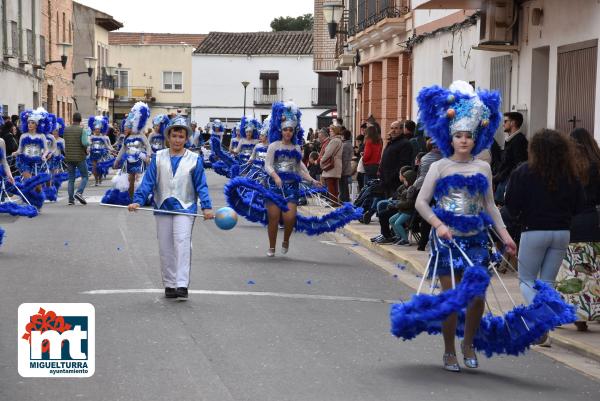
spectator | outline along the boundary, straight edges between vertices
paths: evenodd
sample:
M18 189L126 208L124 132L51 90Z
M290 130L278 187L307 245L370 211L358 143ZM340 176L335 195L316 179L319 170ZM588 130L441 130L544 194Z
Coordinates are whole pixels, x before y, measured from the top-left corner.
M111 145L115 143L117 139L117 135L115 135L115 131L116 125L114 122L111 126L110 124L109 127L107 135L111 144Z
M573 217L570 229L570 242L567 253L557 277L557 290L571 303L577 307L577 315L580 321L574 322L579 331L587 330L587 320L595 320L600 314L600 294L596 289L600 288L600 233L600 149L593 137L588 131L582 128L577 128L569 135L574 145L579 177L584 189L585 198L582 212ZM573 283L581 284L579 291L573 291ZM587 266L582 269L582 262Z
M390 227L390 218L398 212L397 206L399 202L401 194L403 194L408 188L402 183L396 190L389 199L381 200L377 203L377 213L381 229L381 234L375 237L371 238L371 241L380 244L388 244L393 243L399 239L399 238L394 237ZM399 175L402 176L407 172L411 170L411 166L405 166L400 170Z
M339 205L339 183L342 173L342 151L343 147L342 130L340 126L332 126L331 130L333 134L327 142L326 146L324 145L321 150L320 165L322 172L321 176L325 183L329 194L329 199L333 205Z
M308 129L307 138L307 142L312 142L314 139L314 130L311 128Z
M367 182L377 177L377 172L379 168L382 153L383 143L381 138L374 126L371 126L366 129L366 138L365 142L364 153L362 156L362 161L365 172L365 181Z
M89 145L89 140L88 135L81 126L81 115L77 112L73 114L73 125L66 127L64 131L65 151L65 162L67 166L69 176L68 183L68 205L74 205L75 198L82 204L88 204L83 195L83 193L88 181L88 171L86 162L87 152L87 148ZM79 169L81 177L80 184L76 193L74 189L76 174L76 169Z
M528 142L526 137L521 131L523 120L522 114L517 112L509 112L504 114L504 123L503 128L506 135L505 145L503 155L497 171L493 178L493 183L495 187L495 199L497 204L504 205L504 195L507 183L512 172L517 168L519 164L528 160Z
M496 175L497 172L502 159L502 155L503 151L501 147L498 143L496 139L495 138L490 149L491 157L491 163L492 175Z
M15 127L11 120L7 120L3 125L0 130L0 137L4 140L6 148L6 153L7 157L15 152L18 148L18 140L16 136L16 130L13 128Z
M403 135L400 121L394 121L391 125L391 131L388 135L389 139L383 151L379 168L379 172L382 180L384 189L386 196L390 196L400 184L399 175L400 168L404 166L412 166L414 158L412 154L413 150L408 140Z
M323 154L328 143L330 138L329 130L326 128L322 128L319 130L318 137L319 146L318 149L316 149L319 153L319 162L321 161Z
M302 160L305 165L308 166L309 164L310 155L314 150L313 144L310 142L306 142L303 146L303 156Z
M340 187L340 202L350 202L350 186L353 173L352 162L353 154L354 152L351 140L351 132L345 128L342 133L343 140L342 155L342 170L339 187Z
M524 229L521 235L518 259L518 267L521 291L527 304L531 304L536 294L533 288L536 278L553 285L568 246L572 216L582 210L584 198L583 190L577 178L576 166L569 141L565 136L553 130L543 129L534 135L530 144L528 160L513 172L506 190L506 206L512 216L518 219ZM539 342L544 343L547 335Z
M416 197L422 186L431 165L442 158L442 154L436 144L432 141L428 140L425 147L429 148L429 152L427 153L421 158L417 173L417 177L415 182L411 188L411 196ZM431 227L427 221L421 219L420 228L420 239L417 250L424 251L428 241Z
M415 125L412 131L412 136L409 140L413 149L414 154L422 153L427 153L426 139L423 130L419 128ZM406 120L406 129L410 125L414 124L414 122L410 120Z
M318 162L319 156L317 152L316 151L312 151L309 156L309 162L307 167L310 174L312 178L316 180L320 180L321 170L321 169Z
M18 141L19 143L20 137L22 133L20 129L19 115L11 115L11 121L16 130L15 137L16 135L17 143Z
M418 192L410 191L411 186L414 184L416 177L416 172L412 169L404 171L400 176L400 179L404 188L399 194L399 201L392 205L397 212L389 220L398 241L394 244L401 245L408 245L410 244L407 233L404 226L411 218L415 212L415 203Z

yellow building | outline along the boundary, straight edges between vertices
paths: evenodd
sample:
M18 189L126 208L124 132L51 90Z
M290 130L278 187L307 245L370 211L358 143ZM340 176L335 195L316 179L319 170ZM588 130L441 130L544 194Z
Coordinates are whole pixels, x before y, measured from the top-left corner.
M196 47L202 42L206 35L196 34L129 33L123 32L109 32L109 39L111 62L117 69L116 73L115 98L112 112L116 121L121 120L137 101L145 101L149 106L153 117L158 114L168 114L176 112L189 116L191 104L192 54Z

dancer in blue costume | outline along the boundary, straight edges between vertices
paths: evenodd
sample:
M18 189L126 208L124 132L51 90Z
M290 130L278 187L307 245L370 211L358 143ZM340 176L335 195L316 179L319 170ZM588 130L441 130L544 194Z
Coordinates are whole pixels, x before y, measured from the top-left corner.
M258 142L259 131L261 130L262 126L258 120L244 116L241 121L240 126L240 130L242 137L233 152L236 154L241 166L245 165L251 157L254 148Z
M90 116L88 120L88 127L92 132L90 136L90 143L89 158L91 162L91 169L95 179L95 186L102 184L102 177L106 175L110 167L114 162L114 157L111 157L111 154L114 150L107 135L109 124L108 117L100 115L96 116Z
M137 102L132 108L124 125L126 135L121 148L117 156L114 166L115 169L122 168L119 174L113 178L114 188L109 189L102 198L102 203L126 205L130 204L136 187L140 183L146 164L150 160L151 150L150 145L144 133L144 129L147 121L150 115L150 110L146 104L142 102Z
M34 205L40 210L43 205L45 197L42 185L51 179L50 175L46 173L47 168L46 161L51 153L47 143L46 135L52 128L49 115L44 108L40 107L35 110L25 110L20 115L22 135L20 137L18 150L14 154L16 157L16 165L20 172L21 176L19 180L23 187L23 192L29 202Z
M169 118L166 114L161 114L153 117L153 131L148 137L148 141L152 150L152 154L154 154L161 150L166 148L166 143L164 133L166 127L169 123Z
M52 133L55 139L56 144L49 168L52 175L52 183L58 192L62 182L68 180L68 173L64 171L63 165L65 152L65 142L63 138L64 130L66 125L63 119L59 117L56 121L56 124Z
M43 165L45 172L49 174L51 179L47 181L43 187L44 195L46 200L54 202L57 201L58 193L57 189L53 183L54 174L53 173L55 163L54 156L57 150L57 142L53 133L58 127L58 120L55 114L48 113L49 128L45 135L48 149L48 155L46 161Z
M553 295L550 288L544 288L535 307L516 307L504 316L483 315L485 294L490 278L487 269L489 265L497 273L490 258L498 256L487 230L492 227L504 244L507 254L515 255L516 246L506 229L493 198L490 166L474 156L490 147L501 118L498 92L476 91L466 82L456 81L447 89L436 86L421 89L418 98L420 122L439 147L445 157L431 166L417 199L416 209L433 228L430 244L431 255L427 270L432 279L431 292L435 286L435 279L439 279L443 291L438 295L417 294L409 302L393 305L391 311L392 334L408 340L425 331L433 335L442 332L444 339L443 363L446 370L456 372L460 371L455 349L455 335L465 335L461 345L465 367L478 368L476 349L483 351L490 357L493 353L518 355L552 326L570 319L568 307ZM436 204L433 208L429 205L434 198Z
M254 147L248 162L242 169L240 175L246 176L246 177L260 181L262 176L266 175L264 168L264 164L269 144L268 134L270 123L270 116L268 116L263 123L263 124L259 133L258 143Z
M361 210L355 208L349 203L322 216L307 216L297 213L297 204L304 192L302 179L315 186L322 185L311 177L301 159L301 146L303 139L303 131L300 124L301 113L292 102L278 102L273 105L269 134L270 144L264 161L266 176L260 181L246 177L235 177L225 187L225 194L228 204L239 214L254 222L259 222L268 226L269 248L266 256L274 257L279 222L283 219L284 229L284 237L282 245L282 254L288 253L289 247L289 240L293 230L305 232L309 235L314 235L335 230L351 221L360 217Z
M215 119L215 120L209 123L209 127L210 133L209 141L211 152L209 159L211 163L215 163L219 158L218 154L223 152L222 143L222 139L225 131L225 127L223 123L219 119Z
M242 132L240 131L240 127L241 123L237 123L235 127L232 129L230 145L229 146L229 152L232 153L236 150L240 140L242 137Z

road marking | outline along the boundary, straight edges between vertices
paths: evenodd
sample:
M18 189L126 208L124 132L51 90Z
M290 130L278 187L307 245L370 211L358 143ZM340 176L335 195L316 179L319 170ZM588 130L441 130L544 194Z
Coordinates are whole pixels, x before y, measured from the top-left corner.
M194 290L189 290L189 294L212 295L243 296L272 297L280 298L301 299L328 300L333 301L348 301L393 304L401 301L395 300L389 300L370 298L354 297L334 296L322 295L304 294L265 292L233 291ZM85 291L80 294L93 295L133 294L156 293L164 293L164 289L105 289L103 290L97 290Z

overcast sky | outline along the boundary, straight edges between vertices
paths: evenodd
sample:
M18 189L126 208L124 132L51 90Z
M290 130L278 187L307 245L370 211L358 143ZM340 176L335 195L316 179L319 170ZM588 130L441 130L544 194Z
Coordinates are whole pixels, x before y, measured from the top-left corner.
M77 2L94 8L111 15L125 26L119 31L128 32L192 33L207 33L211 31L234 32L271 31L270 22L275 18L281 16L297 16L314 12L314 4L313 0L77 0Z

